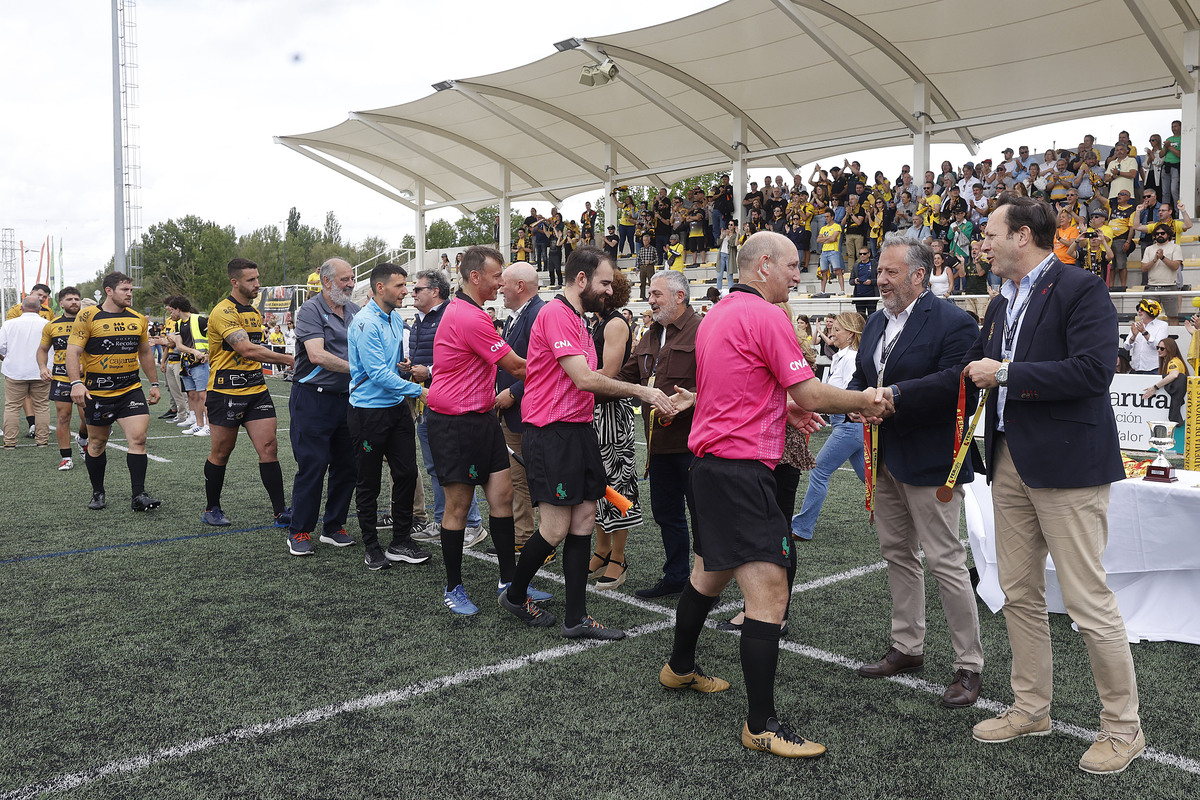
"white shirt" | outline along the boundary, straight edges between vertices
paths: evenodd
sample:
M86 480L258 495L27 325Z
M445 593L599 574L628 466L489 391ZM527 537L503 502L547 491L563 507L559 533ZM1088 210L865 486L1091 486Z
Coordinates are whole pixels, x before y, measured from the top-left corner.
M855 369L856 349L848 348L839 351L833 356L830 369L826 371L823 382L840 389L845 389L853 376Z
M1005 362L1014 360L1016 344L1019 340L1021 329L1033 287L1054 257L1052 252L1022 279L1019 284L1015 284L1010 280L1006 280L1001 287L1000 292L1007 300L1005 327L1015 327L1011 332L1012 351L1005 348L1002 340L1002 358ZM997 396L997 430L1004 432L1004 411L1007 395L1007 386L999 386Z
M881 373L884 367L883 360L883 351L885 343L892 344L900 334L908 320L914 307L924 294L924 290L899 314L893 315L884 305L882 312L888 321L884 333L876 347L873 357L877 372Z
M1136 371L1158 370L1159 362L1157 351L1157 345L1160 341L1168 336L1168 324L1162 320L1156 319L1147 324L1145 334L1129 334L1127 341L1130 351L1131 368Z
M7 378L18 381L40 380L41 376L36 357L36 352L41 343L43 331L47 321L36 312L23 312L20 316L4 323L0 328L0 356L4 359L0 371Z

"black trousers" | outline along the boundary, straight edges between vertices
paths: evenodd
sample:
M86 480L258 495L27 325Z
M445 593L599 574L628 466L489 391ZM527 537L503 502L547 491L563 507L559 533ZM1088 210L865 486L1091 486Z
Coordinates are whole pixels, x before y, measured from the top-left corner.
M354 442L357 464L356 509L364 546L369 548L378 546L378 499L380 491L383 461L387 460L392 480L391 515L393 519L393 542L405 541L411 536L413 513L413 500L417 476L414 418L404 403L392 407L376 409L350 407L348 414L349 429Z

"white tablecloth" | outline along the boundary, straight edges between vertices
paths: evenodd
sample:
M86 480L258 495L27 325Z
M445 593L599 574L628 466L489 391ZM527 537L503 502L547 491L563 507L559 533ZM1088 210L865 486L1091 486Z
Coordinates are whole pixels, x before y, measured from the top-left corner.
M1200 472L1177 471L1178 482L1171 484L1152 483L1139 478L1122 481L1112 486L1109 509L1109 541L1103 561L1108 576L1107 582L1116 594L1130 642L1172 640L1200 645ZM965 513L971 548L980 578L977 593L994 613L1001 609L1005 600L998 579L990 487L981 476L976 481L965 486ZM1051 560L1047 559L1047 606L1051 613L1067 613Z

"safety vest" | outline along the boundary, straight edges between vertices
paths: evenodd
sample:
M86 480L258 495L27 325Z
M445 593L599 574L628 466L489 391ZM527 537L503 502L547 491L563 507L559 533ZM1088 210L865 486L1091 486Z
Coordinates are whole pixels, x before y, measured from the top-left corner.
M193 340L193 349L203 352L207 352L209 348L206 334L201 334L200 323L200 316L194 313L189 316L189 324L190 330Z

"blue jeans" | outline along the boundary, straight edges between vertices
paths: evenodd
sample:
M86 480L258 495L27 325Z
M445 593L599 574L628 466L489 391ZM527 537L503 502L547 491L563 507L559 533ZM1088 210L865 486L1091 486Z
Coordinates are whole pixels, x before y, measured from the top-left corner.
M840 272L844 272L844 264L841 252L837 250L823 251L822 250L819 263L821 268L829 272L830 278L834 277L834 271Z
M712 242L719 243L723 231L727 222L723 214L715 208L712 209L712 222L711 226L712 236Z
M428 439L427 424L424 416L420 416L416 428L417 436L420 443L423 462L432 484L434 499L434 520L440 526L442 520L445 504L444 492L436 474ZM478 507L477 499L474 495L467 516L466 525L471 528L482 524L481 514Z
M664 580L672 586L684 586L688 581L690 573L690 544L688 523L686 515L689 467L694 459L693 453L686 452L675 454L650 454L648 458L650 485L651 511L655 522L659 525L666 557L663 568Z
M816 458L816 466L810 474L808 486L801 511L793 520L793 531L803 538L811 538L815 527L816 521L827 494L829 481L834 471L848 460L861 481L865 481L863 427L861 423L845 422L844 415L831 415L830 420L833 427L829 436Z
M719 292L723 291L725 278L726 274L729 270L729 258L728 253L723 252L719 254L719 261L718 282L717 287ZM730 281L732 285L732 276L730 273Z

